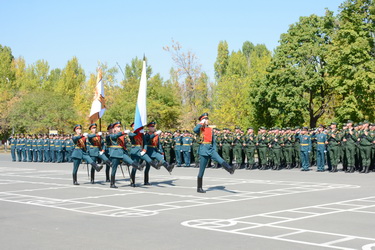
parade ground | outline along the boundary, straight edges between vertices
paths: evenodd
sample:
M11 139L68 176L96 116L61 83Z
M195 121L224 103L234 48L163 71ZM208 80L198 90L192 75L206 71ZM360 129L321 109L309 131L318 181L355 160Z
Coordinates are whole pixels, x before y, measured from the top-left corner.
M175 168L171 176L165 169L156 170L151 168L150 177L151 186L143 186L143 173L138 173L136 181L138 185L135 189L129 186L129 176L127 168L123 167L125 179L119 169L117 173L117 189L109 189L109 183L104 182L105 174L103 170L96 175L97 184L90 184L87 174L86 165L81 165L78 174L79 187L72 185L72 163L35 163L11 162L10 154L0 154L0 242L3 249L367 249L375 249L375 173L365 174L340 172L336 173L310 171L302 172L297 169L276 171L237 170L233 176L221 169L206 169L203 186L207 193L201 194L196 192L196 179L198 168Z

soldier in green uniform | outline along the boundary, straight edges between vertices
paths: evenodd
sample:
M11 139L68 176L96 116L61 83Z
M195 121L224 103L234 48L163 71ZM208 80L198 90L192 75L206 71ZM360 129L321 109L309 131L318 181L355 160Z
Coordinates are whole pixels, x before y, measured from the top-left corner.
M12 161L15 162L16 160L16 149L17 141L15 137L13 136L11 136L8 140L9 144L11 147L11 153Z
M369 173L370 166L371 162L371 149L374 139L375 139L368 129L367 125L365 125L363 132L359 137L358 139L360 147L361 152L360 150L361 156L363 169L362 169L361 173ZM365 121L365 124L368 124L368 122L366 123Z
M347 148L346 140L344 136L344 135L347 130L347 126L345 122L343 125L342 131L340 131L341 137L340 149L341 153L341 160L344 172L348 172L346 171L350 168L348 168L348 164L346 154L346 146Z
M328 158L330 162L331 169L329 168L327 169L331 172L337 172L338 158L338 152L341 141L341 136L338 130L337 129L337 124L333 122L332 124L331 122L331 128L327 135L327 139L328 149L328 153L329 157Z
M236 164L233 166L236 168L240 168L242 163L242 148L243 140L240 131L240 127L236 126L235 131L235 135L234 133L232 144L233 150L233 154Z
M265 127L261 127L256 138L256 144L258 152L259 162L260 171L261 170L265 170L267 167L267 150L269 141L268 140Z
M27 156L27 160L28 162L32 162L33 160L33 156L32 141L32 137L31 135L27 135L26 137L25 144L25 148Z
M343 141L346 142L346 159L348 164L348 168L347 172L351 173L355 171L355 157L356 151L357 133L354 128L353 126L353 122L350 120L348 120L347 125L347 129L345 132L344 136Z
M294 130L294 139L293 137L294 145L293 157L294 159L294 167L299 168L301 167L301 154L300 137L300 128L298 127L297 126Z
M375 123L372 123L369 128L370 130L369 134L373 139L372 143L371 156L371 168L373 172L375 169Z
M309 171L310 164L309 155L311 151L312 147L311 142L311 138L309 134L308 133L308 129L307 127L303 127L303 128L300 135L299 136L300 143L301 149L300 147L301 154L302 166L301 171Z
M256 142L254 133L254 129L251 127L250 126L247 130L247 134L243 137L243 145L246 157L247 164L245 168L249 170L255 167L255 156Z
M281 149L282 139L279 132L279 128L275 128L274 131L274 135L270 140L269 144L269 148L272 150L273 156L273 160L274 164L272 169L275 170L280 170L281 168L281 153L282 155Z
M194 163L196 168L199 167L199 157L198 153L200 142L199 144L199 140L195 134L193 137L192 135L193 140L192 144L192 148L194 159Z
M287 126L285 133L282 138L282 143L285 160L286 165L286 169L291 169L293 161L294 140L294 137L292 132L290 128L288 127Z
M165 133L165 137L163 141L163 148L165 155L165 160L170 164L172 164L172 148L173 142L172 135L169 131Z
M17 134L17 138L16 149L18 162L21 162L22 160L22 148L24 145L24 141L21 137L21 135Z
M205 193L202 187L204 171L208 163L211 158L215 161L219 163L223 168L231 174L236 170L232 167L219 156L216 149L216 139L214 134L212 130L208 125L208 113L203 113L199 118L199 122L194 129L194 131L201 139L201 143L199 149L200 167L197 179L197 192L201 193Z
M57 140L57 143L55 140L55 149L57 157L57 163L62 163L63 161L64 142L64 138L63 135L60 135Z
M57 160L57 158L55 148L55 143L57 143L57 139L55 135L52 135L52 138L50 146L51 162L55 163Z
M225 127L223 133L221 137L222 156L223 159L230 164L230 153L231 147L233 140L232 136L230 134L230 129Z
M324 126L320 124L317 132L315 135L316 145L317 143L316 150L317 168L317 172L323 172L326 170L324 169L325 163L325 154L326 150L327 136L324 132Z
M316 140L317 129L312 129L311 128L310 133L312 144L312 150L310 156L310 164L311 166L315 166L316 164L316 154L315 154L317 147L317 138Z
M71 155L74 148L73 147L74 145L70 135L67 135L65 141L66 156L65 159L66 157L66 162L72 162L72 160Z
M182 140L182 145L181 147L183 155L185 166L186 167L190 167L191 161L190 157L192 144L193 140L189 135L189 131L185 130L184 133Z

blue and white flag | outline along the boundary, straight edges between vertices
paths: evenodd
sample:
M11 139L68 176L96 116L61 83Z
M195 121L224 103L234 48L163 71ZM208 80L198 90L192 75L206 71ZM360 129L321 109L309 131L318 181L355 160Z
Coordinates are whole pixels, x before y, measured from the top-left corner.
M103 116L106 109L105 102L104 92L104 88L102 78L102 69L98 67L97 82L95 89L94 98L91 108L90 115L89 114L90 123L93 123L99 119Z
M147 126L147 109L146 105L147 87L146 66L146 62L144 57L143 64L143 66L141 76L140 84L136 106L135 116L134 121L134 129L135 131L139 130L143 130L143 126Z

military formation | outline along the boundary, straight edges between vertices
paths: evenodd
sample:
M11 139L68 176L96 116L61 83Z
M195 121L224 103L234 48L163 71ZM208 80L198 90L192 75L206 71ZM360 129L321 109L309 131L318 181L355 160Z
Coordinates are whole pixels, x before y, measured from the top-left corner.
M350 173L356 172L367 173L375 170L375 124L367 121L356 124L349 120L339 129L336 123L312 129L306 127L284 128L270 128L260 127L257 134L251 126L244 131L239 127L235 127L234 131L228 128L220 129L208 126L208 114L204 113L200 118L192 134L189 130L164 131L156 130L156 122L151 122L141 130L133 131L122 129L121 121L109 125L106 132L97 132L97 124L92 124L87 128L91 133L82 133L82 126L77 124L74 128L75 135L26 135L20 134L10 138L12 160L27 162L74 162L73 183L78 186L76 171L82 160L91 165L91 183L95 183L95 172L100 170L102 166L106 164L106 181L110 183L110 187L116 188L115 181L116 172L118 167L127 166L130 176L131 186L135 187L135 172L144 170L144 185L149 185L149 174L150 166L158 170L162 166L170 173L174 167L199 167L198 182L198 192L205 192L202 188L202 178L206 167L223 168L232 174L235 169L243 169L276 170L298 168L302 171L310 171L312 166L316 166L316 172L336 172L340 170Z

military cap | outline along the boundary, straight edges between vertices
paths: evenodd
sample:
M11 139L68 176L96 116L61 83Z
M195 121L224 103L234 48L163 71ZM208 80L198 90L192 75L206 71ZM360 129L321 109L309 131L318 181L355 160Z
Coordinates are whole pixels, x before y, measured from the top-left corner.
M77 131L75 130L79 128L80 129L82 129L82 126L78 124L74 126L73 131Z
M320 124L319 127L323 128L326 127L322 124Z
M295 127L296 130L301 128L298 126Z
M153 121L149 123L148 122L147 127L155 127L156 124L157 123Z
M91 127L95 126L96 129L97 125L96 123L92 123L91 125L90 123L89 129L90 131Z
M176 130L175 133L181 133L181 131L180 130Z
M204 113L197 119L201 121L203 119L208 119L208 113Z
M375 123L371 123L370 126L375 126Z
M122 125L123 124L119 121L118 121L114 123L113 122L112 128L117 127L121 127Z
M235 129L242 129L238 126L235 126Z
M266 127L260 127L261 130L266 130Z
M362 123L361 121L358 125L360 126L364 124Z
M337 123L335 122L331 122L331 125L337 125Z
M290 130L291 128L290 127L286 127L286 130Z
M112 129L113 125L114 124L110 124L107 126L107 130L108 130Z
M352 120L348 120L347 123L353 123L353 121Z
M188 130L184 130L184 133L189 133L189 131Z
M307 131L308 131L308 127L303 127L302 130Z
M253 127L248 127L247 130L254 129Z

